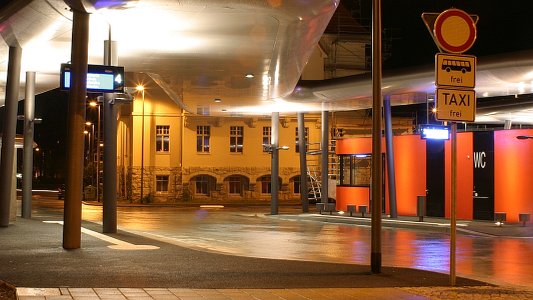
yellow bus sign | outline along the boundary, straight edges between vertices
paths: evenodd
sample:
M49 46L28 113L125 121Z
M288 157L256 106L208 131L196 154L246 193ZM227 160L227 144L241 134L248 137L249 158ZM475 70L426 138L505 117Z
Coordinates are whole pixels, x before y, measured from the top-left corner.
M476 106L476 95L474 90L464 89L466 90L457 89L437 88L436 99L436 119L443 121L450 121L473 122L475 121Z
M466 55L459 55L438 53L435 58L435 62L436 85L440 86L468 88L475 88L476 56Z

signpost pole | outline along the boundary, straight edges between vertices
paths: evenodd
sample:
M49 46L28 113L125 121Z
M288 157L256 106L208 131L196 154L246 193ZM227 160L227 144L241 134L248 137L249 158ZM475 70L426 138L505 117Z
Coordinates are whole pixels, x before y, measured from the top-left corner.
M456 192L457 170L457 121L474 122L476 110L476 95L473 89L475 87L476 57L462 54L472 47L476 39L477 32L476 25L479 18L468 14L460 9L451 8L439 14L423 13L422 16L439 49L449 54L437 53L435 63L436 79L435 83L437 87L436 95L437 119L451 122L451 194L450 217L450 286L456 286Z
M456 191L457 167L457 123L452 121L451 128L451 206L450 229L451 233L450 242L450 285L455 287L456 283Z

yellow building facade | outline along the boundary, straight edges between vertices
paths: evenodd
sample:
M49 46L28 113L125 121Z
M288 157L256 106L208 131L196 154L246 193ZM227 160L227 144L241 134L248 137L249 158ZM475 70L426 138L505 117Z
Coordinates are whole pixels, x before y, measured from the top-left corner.
M139 91L130 107L122 109L123 113L120 117L117 135L118 141L118 161L119 194L121 198L136 202L174 203L200 200L208 200L214 203L222 201L251 202L269 201L271 197L270 179L271 155L262 144L270 144L271 132L271 116L215 117L206 115L186 113L155 85L147 84L144 90L144 97ZM279 133L279 146L289 146L288 151L280 151L279 194L280 201L297 201L300 196L300 174L298 140L297 116L280 116ZM320 115L306 115L305 124L308 142L320 142Z

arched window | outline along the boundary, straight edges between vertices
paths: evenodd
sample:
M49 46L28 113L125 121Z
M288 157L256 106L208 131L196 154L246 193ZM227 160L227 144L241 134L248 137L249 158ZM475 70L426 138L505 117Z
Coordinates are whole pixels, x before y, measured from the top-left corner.
M249 190L249 180L247 177L240 175L233 175L226 177L224 181L225 181L229 195L238 195L243 196L245 191Z
M197 195L204 195L209 196L211 192L215 190L216 183L216 179L212 176L208 175L197 175L191 179L191 184L192 182L195 188L193 192Z
M292 188L292 193L295 194L300 194L301 192L301 180L300 175L296 175L298 176L292 176L294 177L290 178L290 184Z
M261 193L264 194L271 194L272 192L271 181L271 177L270 175L266 175L261 177L260 176L259 180L261 184ZM281 188L282 182L281 178L279 178L278 182L278 192Z

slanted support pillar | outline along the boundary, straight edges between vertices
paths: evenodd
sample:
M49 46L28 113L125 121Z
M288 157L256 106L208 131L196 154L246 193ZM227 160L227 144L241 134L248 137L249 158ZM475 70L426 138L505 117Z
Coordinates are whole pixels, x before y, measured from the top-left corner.
M387 149L386 154L387 169L389 192L389 198L390 218L397 218L396 188L395 181L394 154L392 124L391 107L390 102L390 98L386 97L385 96L384 103L385 134L386 148Z
M328 203L328 194L329 190L328 183L328 174L329 170L328 166L329 152L329 126L328 111L322 111L321 120L322 121L321 128L321 192L321 203Z
M15 144L18 102L18 95L20 84L20 76L21 64L22 48L10 46L6 87L5 106L5 110L1 150L0 175L0 227L9 227L11 211L11 204L14 190L12 189L13 171L13 167L15 160Z
M306 138L305 131L304 113L301 112L297 114L298 124L298 143L300 159L300 195L302 206L302 212L309 212L308 186L307 183L307 171L306 148L307 142Z
M271 119L271 157L271 215L278 215L278 202L279 180L279 118L279 112L273 112Z
M31 218L32 198L32 187L33 165L33 152L34 130L35 93L35 72L26 72L26 82L24 106L24 130L23 161L22 184L22 218Z

